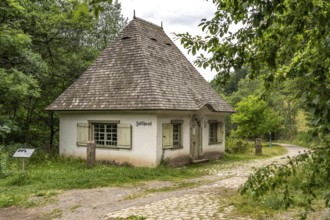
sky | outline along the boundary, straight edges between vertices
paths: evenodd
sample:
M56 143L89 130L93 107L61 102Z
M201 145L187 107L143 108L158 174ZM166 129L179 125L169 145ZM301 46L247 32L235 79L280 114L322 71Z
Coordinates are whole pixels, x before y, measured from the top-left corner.
M187 50L182 47L179 40L175 40L175 37L173 33L184 33L188 32L193 35L204 35L200 27L197 27L203 18L209 19L213 17L216 7L212 3L212 1L198 0L119 0L122 10L122 14L131 21L133 18L133 10L136 16L160 26L163 22L163 28L166 33L192 63L197 58L187 54ZM204 78L208 81L211 81L216 74L208 69L199 68L195 66Z

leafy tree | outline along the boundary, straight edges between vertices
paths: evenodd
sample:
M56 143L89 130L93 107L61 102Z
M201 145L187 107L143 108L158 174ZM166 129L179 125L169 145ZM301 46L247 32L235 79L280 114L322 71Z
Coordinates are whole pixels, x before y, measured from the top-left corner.
M243 100L241 99L247 98L247 97L252 95L257 97L261 97L265 90L264 89L262 85L262 83L260 79L255 79L251 80L250 78L244 78L239 81L237 87L238 88L237 91L232 93L227 99L235 108L239 102Z
M217 77L211 81L211 85L217 90L220 92L223 92L226 96L230 95L238 90L238 85L240 81L240 80L245 78L247 74L247 70L246 68L242 68L242 69L237 70L230 73L230 78L228 82L224 85L222 85L221 81L221 77Z
M279 127L281 122L281 118L279 114L274 111L269 107L265 101L261 100L254 96L249 96L238 103L236 109L237 113L232 116L232 121L238 124L237 134L239 137L253 139L259 136L267 135L270 132L275 132Z
M292 140L297 133L298 110L301 110L301 100L294 94L300 90L300 85L295 82L295 80L288 79L284 82L276 86L273 86L272 91L268 90L267 96L268 104L277 112L283 117L281 132L278 134L283 138L287 140Z
M106 45L105 41L110 41L125 24L125 20L120 13L120 4L116 1L114 5L110 4L108 0L89 1L71 0L72 1L52 0L6 0L0 2L0 91L3 95L0 99L0 122L0 132L3 141L6 137L6 142L26 142L38 146L43 146L48 142L51 148L54 143L54 138L57 132L57 116L53 113L46 112L45 108L86 69ZM113 23L101 25L94 12L102 19ZM112 24L113 28L109 28Z
M302 97L301 104L309 114L314 131L321 138L322 142L318 148L312 151L312 156L299 160L298 163L307 162L312 173L305 179L306 183L300 188L307 196L309 202L306 207L310 209L313 195L313 188L319 186L315 182L330 183L330 177L330 92L330 12L330 2L326 0L286 0L266 1L244 0L212 0L217 10L213 18L209 20L203 19L200 25L207 33L207 37L193 37L187 33L179 35L184 46L195 55L201 49L209 54L208 56L200 54L196 63L204 67L209 66L217 71L223 82L229 78L231 69L239 69L244 66L248 68L250 78L262 77L267 89L289 79L294 79L300 86L295 97ZM282 180L291 172L281 172L284 170L288 171L291 169L295 170L295 166L280 167L273 172L269 172L262 181L270 186L275 172ZM276 184L271 187L263 188L264 192L284 185L288 191L287 181L282 181L281 184ZM241 25L236 32L231 32L230 27L235 24ZM328 191L325 197L326 205L330 204L330 192ZM249 186L251 190L257 190L259 181ZM288 204L292 204L291 200L287 199Z
M121 5L117 0L112 3L114 4L101 3L102 9L102 13L99 14L97 21L92 33L91 32L92 37L89 39L92 40L91 44L92 44L100 51L104 50L109 44L110 42L123 27L123 25L128 23L128 19L123 17L123 15L121 15Z

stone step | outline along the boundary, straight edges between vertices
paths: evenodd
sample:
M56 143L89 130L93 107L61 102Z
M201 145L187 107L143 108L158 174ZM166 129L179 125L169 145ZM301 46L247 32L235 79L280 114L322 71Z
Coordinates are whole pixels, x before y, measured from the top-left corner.
M202 158L200 159L196 159L192 160L192 163L195 164L200 163L207 162L210 160L208 159Z

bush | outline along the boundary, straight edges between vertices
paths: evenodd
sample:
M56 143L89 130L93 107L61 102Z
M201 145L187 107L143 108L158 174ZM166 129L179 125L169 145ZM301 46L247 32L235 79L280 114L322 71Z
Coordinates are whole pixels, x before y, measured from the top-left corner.
M7 165L8 157L6 153L5 153L3 149L5 147L1 146L0 147L0 179L6 177L7 173Z
M318 137L311 132L299 132L294 139L294 143L298 145L308 147L315 146L319 144L319 140Z
M240 139L227 138L229 139L226 139L226 147L225 152L230 154L245 153L250 149L253 148L252 144L251 144L246 141L244 141Z

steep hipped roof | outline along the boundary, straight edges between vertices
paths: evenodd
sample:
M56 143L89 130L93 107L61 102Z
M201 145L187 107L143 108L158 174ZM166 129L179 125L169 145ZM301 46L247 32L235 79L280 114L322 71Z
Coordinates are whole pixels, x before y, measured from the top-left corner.
M233 112L233 109L225 102L199 73L175 45L165 33L162 28L158 26L138 18L134 18L113 41L110 45L82 75L51 104L47 109L56 111L79 110L198 110L207 105L211 110L219 112Z

